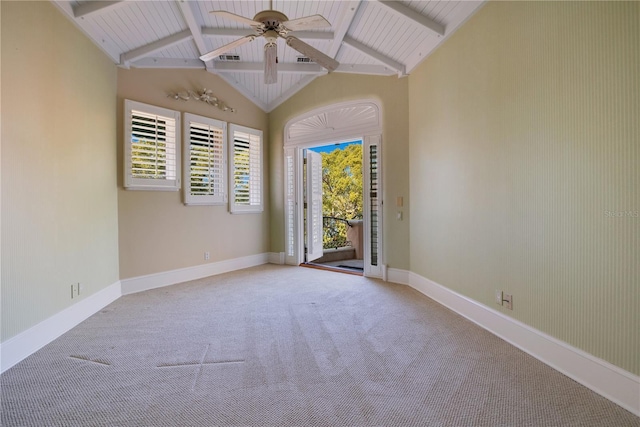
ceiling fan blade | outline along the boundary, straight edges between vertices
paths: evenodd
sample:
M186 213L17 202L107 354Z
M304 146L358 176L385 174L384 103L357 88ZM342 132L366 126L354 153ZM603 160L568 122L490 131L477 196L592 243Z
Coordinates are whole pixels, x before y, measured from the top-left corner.
M335 70L339 66L339 62L297 38L289 35L286 39L287 45L291 47L309 58L316 63L327 69L330 72Z
M307 30L315 29L328 28L332 25L321 15L312 15L282 22L283 26L292 31Z
M218 56L235 48L242 45L252 41L255 39L256 35L248 35L235 41L220 47L208 53L199 57L202 61L206 62L213 59Z
M225 11L210 11L210 14L216 15L222 17L229 19L254 27L259 27L263 25L262 23L253 20L248 18Z
M267 43L264 47L265 56L264 57L264 84L272 84L277 83L277 43Z

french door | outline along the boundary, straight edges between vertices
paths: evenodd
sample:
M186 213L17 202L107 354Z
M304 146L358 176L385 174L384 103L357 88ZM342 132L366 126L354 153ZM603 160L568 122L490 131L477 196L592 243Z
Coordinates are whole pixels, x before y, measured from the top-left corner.
M298 265L305 261L304 220L304 195L307 194L307 262L322 256L322 167L320 155L307 150L307 168L306 191L304 187L304 149L318 144L312 143L298 146L285 148L284 164L285 174L285 194L284 203L285 225L285 264ZM363 137L363 211L364 276L383 278L384 270L382 247L382 186L381 135L377 134Z

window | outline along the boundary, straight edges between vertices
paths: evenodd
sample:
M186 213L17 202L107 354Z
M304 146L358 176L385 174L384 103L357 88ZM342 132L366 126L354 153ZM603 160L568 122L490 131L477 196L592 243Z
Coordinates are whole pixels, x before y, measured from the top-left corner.
M125 111L124 126L125 130L124 141L125 176L124 181L125 188L135 190L146 190L177 191L180 187L179 137L180 113L175 111L149 105L125 99Z
M188 205L217 205L226 203L225 174L226 123L216 120L191 114L185 112L184 119L185 124L184 131L184 168L185 172L184 183L184 202Z
M262 131L231 124L229 128L230 140L229 171L230 191L230 213L250 213L263 211L262 188Z

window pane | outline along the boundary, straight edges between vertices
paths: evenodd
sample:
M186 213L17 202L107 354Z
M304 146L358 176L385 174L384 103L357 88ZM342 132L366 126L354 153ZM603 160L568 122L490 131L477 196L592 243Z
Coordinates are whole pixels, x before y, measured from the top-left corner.
M185 138L188 138L189 143L185 150L185 155L188 160L186 167L188 167L186 178L188 186L185 191L185 204L204 204L211 205L225 203L225 166L224 143L226 132L226 125L220 121L187 113L184 117L189 126L185 131Z
M257 212L262 210L262 163L262 135L260 131L244 128L233 125L232 138L232 159L233 169L230 176L231 181L232 201L232 212L237 212L242 211L246 212L253 211Z
M175 119L148 114L140 111L132 110L131 115L131 174L133 178L154 179L175 179L176 172Z

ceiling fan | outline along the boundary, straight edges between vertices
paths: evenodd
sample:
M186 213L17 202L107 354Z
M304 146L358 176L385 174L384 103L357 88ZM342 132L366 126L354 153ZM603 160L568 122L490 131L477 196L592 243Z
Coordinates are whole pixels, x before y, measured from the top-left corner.
M255 30L255 34L250 34L201 56L201 60L206 62L235 48L252 41L257 37L263 36L267 41L264 47L265 54L264 63L264 70L265 84L272 84L277 82L277 47L276 40L280 37L286 40L287 45L301 53L330 72L335 70L339 65L338 61L328 56L292 35L288 32L295 31L317 29L330 27L330 23L321 15L313 15L290 20L282 13L272 9L272 1L270 1L270 9L259 12L251 19L225 11L213 11L209 13L249 25Z

